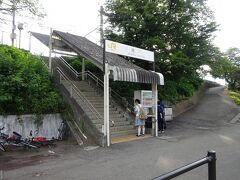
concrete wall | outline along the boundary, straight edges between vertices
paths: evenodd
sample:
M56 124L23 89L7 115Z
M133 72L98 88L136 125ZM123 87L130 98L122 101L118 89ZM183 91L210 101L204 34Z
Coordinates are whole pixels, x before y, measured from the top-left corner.
M0 127L5 127L5 128L2 132L10 135L14 131L15 131L23 136L23 138L28 137L31 130L33 131L38 130L38 136L43 136L48 138L57 137L58 129L62 120L60 114L46 114L48 115L43 115L43 117L42 124L38 127L34 122L34 115L23 115L19 116L13 115L4 116L0 116Z
M190 109L196 105L200 99L204 94L204 93L210 86L210 85L205 83L199 90L195 95L188 99L180 102L175 105L171 108L173 108L173 117L176 117L184 112L188 111Z

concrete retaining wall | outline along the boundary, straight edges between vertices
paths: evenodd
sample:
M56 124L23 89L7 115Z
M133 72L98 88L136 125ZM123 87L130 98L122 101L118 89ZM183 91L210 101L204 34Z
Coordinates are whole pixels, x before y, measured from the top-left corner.
M34 123L34 120L35 116L33 115L23 115L19 116L13 115L4 116L0 116L0 127L5 127L5 128L2 132L10 135L14 131L15 131L23 136L23 138L28 137L31 130L34 132L36 131L34 130L38 130L38 136L43 136L48 138L57 137L58 129L62 121L60 114L46 114L48 115L43 115L42 124L38 126Z
M173 106L173 117L176 117L181 114L185 112L193 107L197 104L200 99L204 94L205 90L210 87L210 85L205 83L199 90L195 95L188 99L180 102Z

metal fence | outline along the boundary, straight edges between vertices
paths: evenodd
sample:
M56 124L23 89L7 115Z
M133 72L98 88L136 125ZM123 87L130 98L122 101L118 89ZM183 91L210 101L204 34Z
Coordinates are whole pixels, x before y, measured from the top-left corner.
M214 151L208 151L207 156L199 160L184 166L174 170L170 172L154 178L154 179L151 180L168 180L176 177L187 172L192 170L205 164L208 164L208 180L216 180L216 152Z

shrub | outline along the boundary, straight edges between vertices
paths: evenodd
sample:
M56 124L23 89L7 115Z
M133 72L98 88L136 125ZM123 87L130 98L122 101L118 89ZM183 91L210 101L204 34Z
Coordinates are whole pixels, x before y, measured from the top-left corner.
M239 91L233 92L235 91L229 91L229 94L230 96L234 101L237 105L240 105L240 92Z
M43 65L40 58L29 53L25 51L20 50L16 48L2 45L0 47L0 110L0 114L19 114L34 113L38 114L60 112L63 107L63 101L59 93L55 87L49 74L47 69Z

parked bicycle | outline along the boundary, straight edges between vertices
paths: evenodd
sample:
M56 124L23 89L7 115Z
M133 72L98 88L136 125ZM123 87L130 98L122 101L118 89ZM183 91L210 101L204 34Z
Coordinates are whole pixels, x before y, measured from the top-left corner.
M1 142L0 144L1 148L0 148L2 151L6 151L6 147L9 146L17 147L21 147L25 149L34 149L36 150L40 147L32 144L31 144L29 140L27 139L23 139L21 135L18 133L14 131L13 132L10 136L4 133L2 133L2 130L5 128L3 127L1 128L0 129L0 142Z
M1 141L0 144L0 150L4 152L6 151L5 147L3 145Z
M31 130L29 134L29 140L30 144L37 146L43 146L54 147L56 146L55 142L57 140L53 137L51 138L47 138L43 136L38 136L38 130L35 130L34 133L34 137L33 135L33 131Z

